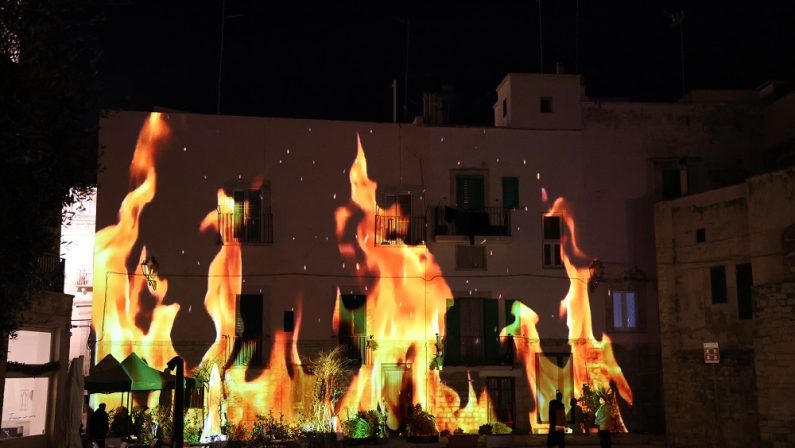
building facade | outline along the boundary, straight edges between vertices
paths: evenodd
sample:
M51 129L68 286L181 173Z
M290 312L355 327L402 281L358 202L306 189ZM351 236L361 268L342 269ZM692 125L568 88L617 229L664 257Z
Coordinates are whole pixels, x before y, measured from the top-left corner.
M420 403L436 415L439 429L475 431L480 424L500 419L518 431L545 431L547 403L559 389L567 399L583 394L583 384L613 389L625 425L630 431L661 432L664 428L653 211L654 202L738 182L755 168L751 151L759 141L760 106L741 94L670 104L593 101L583 97L579 76L510 74L498 87L494 127L444 127L381 123L123 112L111 113L101 125L102 163L97 201L93 315L98 355L113 353L120 359L133 350L158 369L178 353L192 370L204 362L215 362L228 392L227 418L242 422L273 408L293 417L308 405L306 395L312 381L303 367L319 351L342 345L356 372L336 405L338 411L385 407L395 428L411 403ZM154 255L159 263L156 275L142 276L141 264Z

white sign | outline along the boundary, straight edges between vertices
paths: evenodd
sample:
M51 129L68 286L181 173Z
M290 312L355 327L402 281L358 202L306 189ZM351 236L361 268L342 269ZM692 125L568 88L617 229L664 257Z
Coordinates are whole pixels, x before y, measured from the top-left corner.
M719 344L716 342L703 342L704 354L704 362L714 364L720 363L720 357Z

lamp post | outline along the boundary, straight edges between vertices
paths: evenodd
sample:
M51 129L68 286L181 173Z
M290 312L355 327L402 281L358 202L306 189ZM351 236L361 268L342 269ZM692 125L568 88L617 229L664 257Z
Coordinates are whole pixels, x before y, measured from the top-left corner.
M176 368L174 392L175 394L173 408L173 431L172 438L173 446L177 448L182 448L184 443L184 434L183 430L184 420L184 370L183 359L178 356L174 356L167 364L167 370L172 371Z
M157 284L156 277L158 273L159 268L159 264L154 256L147 256L141 263L141 268L142 272L146 279L148 285L155 291Z

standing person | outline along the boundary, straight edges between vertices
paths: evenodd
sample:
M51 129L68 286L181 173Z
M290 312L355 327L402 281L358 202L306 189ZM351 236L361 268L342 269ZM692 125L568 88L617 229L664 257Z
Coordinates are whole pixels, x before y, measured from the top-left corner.
M570 400L570 410L568 416L568 420L569 426L572 430L573 434L583 434L588 435L587 427L585 423L585 415L576 398L572 397Z
M107 412L105 411L106 405L105 403L101 403L98 408L93 414L89 422L89 432L91 440L96 443L100 448L104 448L105 442L105 438L107 437L109 426L109 418Z
M563 394L557 390L555 399L550 401L548 412L549 428L547 442L547 447L550 448L556 445L561 448L565 448L565 440L564 436L566 425L565 408L562 400Z
M600 401L600 405L595 414L595 424L599 426L598 434L601 448L611 448L612 444L611 439L611 434L613 423L610 409L610 405L603 396L600 396L599 401Z

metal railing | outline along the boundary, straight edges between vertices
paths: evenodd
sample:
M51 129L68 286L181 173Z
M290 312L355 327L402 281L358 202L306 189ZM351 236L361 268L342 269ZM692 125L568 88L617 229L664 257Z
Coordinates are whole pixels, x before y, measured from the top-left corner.
M438 205L435 209L434 218L434 235L479 236L511 236L511 209L500 207L487 207L477 210L472 210Z
M232 244L251 243L268 244L273 242L273 216L269 207L259 215L251 216L247 216L241 213L218 212L219 236L219 242L222 244Z
M426 219L424 216L403 216L376 214L375 226L376 244L383 245L397 245L401 244L416 245L421 244L425 241Z
M64 284L65 260L56 254L47 253L38 258L38 267L45 288L50 291L62 292Z

